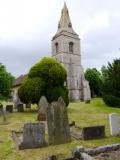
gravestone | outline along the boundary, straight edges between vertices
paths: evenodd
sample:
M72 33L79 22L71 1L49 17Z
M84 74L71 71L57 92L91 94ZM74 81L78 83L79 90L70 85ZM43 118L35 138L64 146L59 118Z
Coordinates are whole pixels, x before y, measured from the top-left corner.
M105 136L105 126L94 126L90 127L86 127L82 128L81 136L83 140L87 140L99 138L104 138Z
M13 113L13 105L6 105L6 112Z
M3 106L0 102L0 112L3 112Z
M17 111L20 112L24 112L24 108L23 104L18 104L17 107Z
M49 144L60 144L68 142L71 140L70 131L69 123L68 122L67 109L63 99L60 97L57 102L54 102L48 105L47 110L47 120L48 130L49 140Z
M31 103L27 103L29 104L26 104L26 108L29 108L27 109L31 108Z
M19 146L19 149L30 149L34 148L45 147L47 144L45 140L45 124L41 123L28 123L24 125L23 134L23 138L22 142Z
M6 114L6 113L3 109L2 113L3 117L3 125L7 125L8 124Z
M38 104L39 106L38 114L37 119L39 121L46 121L46 115L48 104L47 99L43 96L42 96Z
M119 116L115 113L113 113L109 115L110 131L110 133L113 137L114 136L120 135L120 127L118 117Z

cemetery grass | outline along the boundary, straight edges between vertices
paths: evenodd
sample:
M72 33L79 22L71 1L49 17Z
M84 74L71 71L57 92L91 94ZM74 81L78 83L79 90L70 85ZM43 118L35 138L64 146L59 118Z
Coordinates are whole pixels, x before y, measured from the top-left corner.
M111 144L120 142L120 137L114 137L110 136L109 129L109 124L108 117L109 113L111 113L115 112L119 114L120 117L120 109L118 108L112 108L105 105L101 98L94 98L90 104L85 104L84 102L76 103L70 103L69 107L68 108L69 122L73 121L77 122L76 123L79 127L83 127L97 125L105 125L106 129L106 137L102 139L84 141L82 140L72 140L70 143L53 146L51 146L39 149L28 150L18 151L11 137L11 130L13 129L17 130L21 130L24 124L24 123L31 122L35 122L37 118L37 112L35 112L36 107L34 105L32 109L27 111L23 113L18 113L16 112L7 114L8 125L2 125L2 117L0 113L0 160L47 160L48 155L50 154L54 154L62 158L71 156L71 152L75 146L82 145L87 148L91 148L103 145ZM5 106L6 102L4 102Z

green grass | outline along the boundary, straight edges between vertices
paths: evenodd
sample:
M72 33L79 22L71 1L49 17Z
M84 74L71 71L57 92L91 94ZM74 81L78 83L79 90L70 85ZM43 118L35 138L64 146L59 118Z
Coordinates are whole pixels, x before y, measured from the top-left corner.
M120 109L118 108L111 108L105 105L103 101L99 98L93 99L90 104L85 104L84 102L78 103L71 103L68 108L69 121L76 121L76 124L81 127L85 126L98 125L105 125L106 131L106 138L94 140L85 141L81 140L73 140L72 142L65 144L53 146L46 147L46 148L30 150L19 151L17 150L14 142L11 137L11 131L12 129L21 130L25 122L35 122L37 118L37 113L35 112L30 111L23 113L17 113L17 112L10 114L6 115L9 123L8 125L2 125L0 124L0 160L47 160L48 155L51 154L55 154L59 156L60 157L66 157L71 155L71 152L75 146L79 145L83 145L85 147L89 148L96 147L101 145L105 145L120 142L120 137L114 137L110 136L109 125L108 115L111 113L115 112L119 114L120 116ZM3 123L2 122L2 117L0 113L0 123ZM6 104L5 102L4 105Z

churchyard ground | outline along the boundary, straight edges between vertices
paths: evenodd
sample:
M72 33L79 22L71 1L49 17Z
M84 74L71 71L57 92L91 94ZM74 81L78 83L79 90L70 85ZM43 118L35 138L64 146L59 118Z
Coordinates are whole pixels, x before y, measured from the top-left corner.
M85 104L84 102L78 103L70 103L69 107L68 108L69 122L74 121L75 121L77 126L83 127L97 125L105 125L106 133L106 137L102 139L94 140L82 141L84 140L73 140L70 143L53 146L51 146L43 148L30 150L26 150L18 151L16 147L14 142L11 137L11 130L15 129L16 130L22 130L24 123L31 122L35 122L37 118L36 106L31 107L33 108L23 113L20 113L16 112L7 114L8 125L1 125L2 121L2 116L0 113L0 160L34 160L47 160L47 158L49 154L53 154L57 155L62 158L65 157L69 157L71 154L71 152L74 148L75 147L79 145L81 146L82 145L87 148L92 148L98 146L110 144L115 143L119 143L120 141L120 137L114 137L110 136L109 125L108 115L111 113L118 113L119 117L120 115L120 109L118 108L111 108L105 105L101 98L94 98L90 104ZM4 107L7 103L9 102L4 102Z

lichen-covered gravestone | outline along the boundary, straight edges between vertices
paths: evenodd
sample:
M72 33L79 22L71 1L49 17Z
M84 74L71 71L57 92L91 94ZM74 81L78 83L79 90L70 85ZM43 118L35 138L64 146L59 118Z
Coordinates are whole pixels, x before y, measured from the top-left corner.
M60 97L57 102L52 102L52 103L48 105L47 110L47 118L48 130L49 140L49 144L60 144L68 142L71 140L69 124L68 122L67 109L63 99Z
M45 140L45 125L42 123L28 123L24 125L23 136L23 140L19 147L20 149L24 149L37 148L46 146L47 144Z

